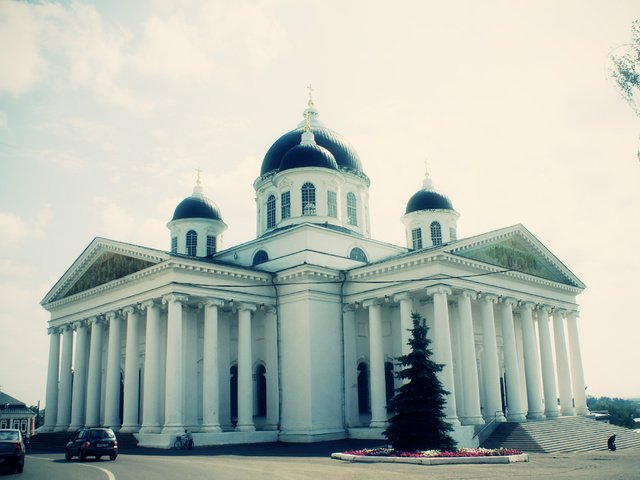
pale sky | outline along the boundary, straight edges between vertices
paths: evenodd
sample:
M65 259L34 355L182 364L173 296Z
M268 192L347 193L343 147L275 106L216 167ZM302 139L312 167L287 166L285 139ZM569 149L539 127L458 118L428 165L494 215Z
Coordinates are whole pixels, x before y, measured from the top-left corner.
M0 389L28 404L44 403L48 351L47 314L38 303L96 235L160 249L169 249L168 223L178 202L191 194L197 168L202 168L205 193L219 205L226 224L225 247L255 238L254 182L267 149L280 135L297 126L307 102L307 84L313 84L315 103L326 126L344 135L359 152L365 172L371 179L372 238L404 246L404 228L400 221L409 197L420 188L426 159L436 188L448 195L459 213L459 239L521 222L588 286L579 297L582 352L588 395L640 396L640 281L640 163L637 156L640 121L618 93L609 74L609 52L630 41L631 22L640 16L640 2L634 1L303 1L299 0L251 1L20 2L0 0Z

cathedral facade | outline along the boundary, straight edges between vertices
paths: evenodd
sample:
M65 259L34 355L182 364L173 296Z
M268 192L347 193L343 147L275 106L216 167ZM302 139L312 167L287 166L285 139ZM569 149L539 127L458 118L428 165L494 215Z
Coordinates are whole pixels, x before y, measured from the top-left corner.
M245 243L223 249L222 239L226 226L219 207L206 196L199 180L191 195L178 204L168 225L170 250L159 250L96 237L41 302L50 315L45 431L73 431L83 426L111 426L115 431L136 433L140 445L166 447L186 428L193 432L196 445L278 441L309 442L347 438L380 438L391 414L386 405L400 383L394 376L395 358L407 352L413 311L427 319L435 361L444 365L439 378L448 392L445 412L460 446L477 446L477 430L489 423L587 414L579 339L577 296L586 286L521 224L462 239L457 238L458 213L448 197L436 191L427 174L422 187L409 199L401 220L406 232L406 246L397 246L370 238L369 181L356 150L340 135L324 126L311 99L301 124L279 138L266 153L256 181L257 237Z

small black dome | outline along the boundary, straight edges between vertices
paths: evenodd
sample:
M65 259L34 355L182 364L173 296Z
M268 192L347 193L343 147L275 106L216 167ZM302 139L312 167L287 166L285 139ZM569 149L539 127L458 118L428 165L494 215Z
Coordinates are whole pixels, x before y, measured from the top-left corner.
M202 195L193 195L186 198L176 206L172 220L177 220L191 218L198 218L214 220L222 220L219 208L208 198Z
M455 211L451 202L448 197L432 190L425 189L421 189L413 195L407 203L406 214L423 210L451 210Z
M335 132L326 128L312 125L309 130L314 134L315 142L321 147L329 151L333 156L338 167L342 167L363 173L361 163L358 155L356 151L342 136ZM281 168L285 155L293 148L300 144L301 135L304 131L304 127L300 127L281 136L270 148L265 155L261 168L261 175Z
M282 171L294 168L309 167L319 167L337 170L338 166L336 160L329 150L316 144L310 144L304 145L300 144L288 150L282 159L279 170Z

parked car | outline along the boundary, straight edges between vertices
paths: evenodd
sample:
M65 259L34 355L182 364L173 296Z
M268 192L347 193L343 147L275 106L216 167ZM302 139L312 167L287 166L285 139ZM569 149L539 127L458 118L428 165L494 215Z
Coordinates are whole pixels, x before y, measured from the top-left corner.
M24 466L26 449L21 431L17 429L0 429L0 468L13 470L16 473L22 473Z
M115 460L118 454L118 446L116 437L113 431L109 428L94 428L84 428L78 431L72 439L66 444L65 455L66 460L70 460L75 456L82 460L89 456L94 456L97 460L104 456L109 456L110 460Z

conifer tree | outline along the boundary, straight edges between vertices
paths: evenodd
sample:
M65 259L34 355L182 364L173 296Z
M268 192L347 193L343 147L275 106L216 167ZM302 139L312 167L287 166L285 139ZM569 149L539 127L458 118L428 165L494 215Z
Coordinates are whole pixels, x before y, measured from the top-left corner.
M412 314L413 326L408 344L411 348L409 353L397 358L397 364L405 368L396 373L396 378L409 380L398 389L396 394L391 400L389 405L396 413L389 421L389 425L384 434L395 450L401 451L446 450L455 450L456 443L448 434L454 428L445 419L444 406L446 402L445 396L450 392L445 391L436 374L442 370L443 365L435 363L431 358L433 354L429 347L431 342L427 337L428 328L424 319L417 313Z

